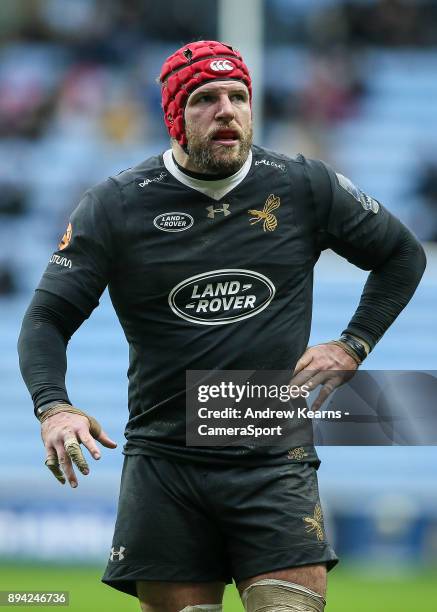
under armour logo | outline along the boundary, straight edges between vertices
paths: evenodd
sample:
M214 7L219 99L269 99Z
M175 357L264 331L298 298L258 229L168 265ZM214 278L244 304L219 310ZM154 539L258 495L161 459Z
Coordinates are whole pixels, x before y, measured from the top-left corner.
M120 547L117 551L114 546L111 549L110 560L113 561L115 560L120 561L124 559L125 555L123 554L126 549L125 547L121 546Z
M208 213L207 217L210 218L214 219L216 213L223 213L224 217L232 213L229 209L230 204L223 204L222 208L215 209L212 205L206 207Z
M230 71L234 69L235 67L233 63L228 60L215 60L210 63L210 69L217 72L222 71Z

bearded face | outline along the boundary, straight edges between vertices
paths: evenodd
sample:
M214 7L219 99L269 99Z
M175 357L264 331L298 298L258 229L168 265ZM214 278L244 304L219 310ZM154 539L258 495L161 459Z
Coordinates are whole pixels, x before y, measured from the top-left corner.
M216 174L235 173L240 169L247 159L253 140L252 125L244 132L239 132L237 136L232 135L231 138L237 140L234 146L220 143L218 140L221 136L221 131L229 133L228 127L218 127L216 133L211 135L203 135L193 126L186 129L190 161L201 171L207 173Z
M217 174L230 174L239 170L245 162L251 148L253 136L251 112L247 87L242 83L237 81L207 83L193 92L188 101L185 112L185 129L188 143L189 165L190 169L204 173Z

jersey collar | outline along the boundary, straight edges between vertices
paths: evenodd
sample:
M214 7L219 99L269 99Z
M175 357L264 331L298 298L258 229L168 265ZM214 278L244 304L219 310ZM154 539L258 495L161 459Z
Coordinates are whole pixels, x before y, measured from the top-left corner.
M242 182L247 175L252 165L252 151L250 151L247 159L243 166L234 174L228 177L216 180L205 180L197 179L186 174L181 171L174 162L171 149L164 152L163 157L164 164L169 173L177 180L184 185L202 193L215 200L218 201L222 198Z

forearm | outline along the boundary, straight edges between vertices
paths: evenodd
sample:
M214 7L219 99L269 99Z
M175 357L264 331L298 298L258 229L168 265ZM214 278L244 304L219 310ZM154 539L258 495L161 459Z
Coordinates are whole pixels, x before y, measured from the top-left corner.
M66 349L70 337L82 322L85 317L81 312L64 300L48 293L37 291L24 317L18 344L18 349L21 373L34 403L35 412L42 406L54 401L63 401L70 403L65 385L65 378L67 367Z
M373 348L411 299L419 283L424 271L426 263L426 258L423 248L410 232L405 229L402 233L395 249L390 256L381 266L370 273L362 294L359 305L345 332L362 338Z

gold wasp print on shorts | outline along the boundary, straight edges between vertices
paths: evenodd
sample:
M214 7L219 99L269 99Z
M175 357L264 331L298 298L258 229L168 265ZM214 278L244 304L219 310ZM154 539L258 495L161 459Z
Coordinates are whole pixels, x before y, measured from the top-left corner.
M308 533L315 532L318 540L321 541L324 539L323 522L323 516L321 506L318 502L315 507L313 516L308 516L303 518L303 521L307 523L306 530Z
M307 452L306 454L304 447L298 447L296 448L290 449L288 452L287 457L292 460L301 460L307 456Z
M270 193L265 203L264 207L262 211L251 209L247 212L252 216L250 220L250 224L253 225L263 220L263 227L264 231L272 232L277 228L278 222L276 217L272 211L280 207L280 198Z

